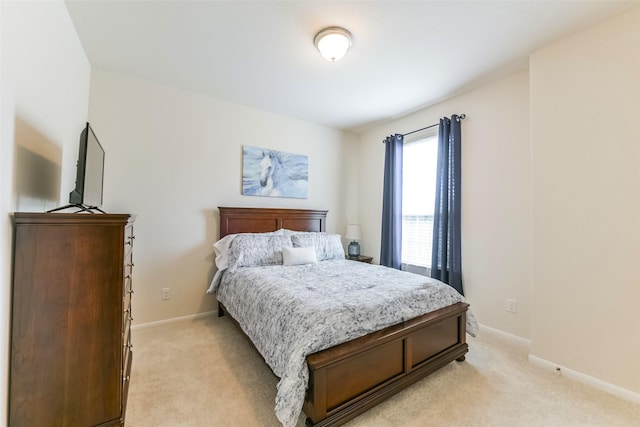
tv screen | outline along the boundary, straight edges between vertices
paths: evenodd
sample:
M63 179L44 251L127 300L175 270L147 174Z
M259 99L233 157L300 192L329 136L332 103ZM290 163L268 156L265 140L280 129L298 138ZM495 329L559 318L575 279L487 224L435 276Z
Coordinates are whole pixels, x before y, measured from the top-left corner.
M103 186L104 164L105 153L98 139L92 129L88 122L80 137L79 151L75 189L70 194L69 200L71 204L84 206L89 208L101 206L103 201Z

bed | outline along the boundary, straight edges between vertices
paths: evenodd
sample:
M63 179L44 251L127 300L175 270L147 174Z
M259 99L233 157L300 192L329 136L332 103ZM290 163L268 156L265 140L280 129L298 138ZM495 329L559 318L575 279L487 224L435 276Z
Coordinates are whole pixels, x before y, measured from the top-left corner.
M338 319L335 310L347 304L332 303L331 298L322 299L322 292L336 295L335 301L343 301L345 297L339 295L347 274L350 282L358 277L381 281L391 281L391 274L409 274L379 266L344 260L344 252L342 248L342 259L333 258L311 265L296 265L292 266L270 265L225 270L217 272L209 292L217 295L219 316L227 315L236 322L280 380L276 402L276 414L284 426L295 425L301 405L308 426L336 426L344 423L454 360L464 361L467 351L466 332L474 333L477 326L462 297L449 287L421 276L411 275L417 293L432 292L432 288L441 288L447 291L443 296L429 297L442 307L425 313L423 307L404 307L403 321L386 325L385 307L379 308L377 316L365 316L350 306L347 315L357 318L375 318L382 328L375 325L353 326L356 322L343 319L342 323L325 324L326 319ZM220 238L234 238L239 247L241 239L250 242L254 251L259 238L272 247L296 238L303 243L310 236L317 239L332 238L335 244L335 237L326 233L326 211L320 210L241 208L220 207ZM314 308L309 300L310 310L300 321L308 324L296 326L305 331L310 341L316 341L315 337L326 334L329 338L323 342L306 345L306 341L301 344L279 317L290 318L299 308L290 302L266 302L276 292L268 284L275 281L289 292L297 292L297 288L310 288L305 275L311 272L332 276L337 286L321 290L317 299L324 307L320 309ZM280 348L265 350L264 336L282 329L287 331L277 338ZM251 323L251 312L258 312L264 317ZM282 237L278 231L303 232ZM319 254L326 250L316 244L317 258L323 259ZM294 404L296 393L301 394L300 405ZM291 250L287 247L279 251L287 256ZM329 339L339 343L325 348ZM243 294L242 287L244 282L250 290ZM264 236L249 237L254 233L268 233ZM254 292L258 302L248 301ZM233 265L243 266L237 256ZM269 275L277 278L269 282ZM292 293L291 301L298 298ZM257 286L268 286L263 290Z

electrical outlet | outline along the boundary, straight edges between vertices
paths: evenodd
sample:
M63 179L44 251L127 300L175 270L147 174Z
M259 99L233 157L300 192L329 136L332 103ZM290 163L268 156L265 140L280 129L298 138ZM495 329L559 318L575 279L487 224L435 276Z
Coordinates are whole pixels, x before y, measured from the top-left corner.
M511 313L517 313L517 300L513 299L507 299L506 302L506 310Z
M169 300L171 297L171 288L162 288L161 293L161 299L164 300Z

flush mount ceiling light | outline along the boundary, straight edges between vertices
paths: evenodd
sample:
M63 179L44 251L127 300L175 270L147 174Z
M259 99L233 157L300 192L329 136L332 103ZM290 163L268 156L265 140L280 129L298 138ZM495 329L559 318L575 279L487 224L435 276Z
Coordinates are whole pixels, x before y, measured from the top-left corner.
M332 62L336 62L344 56L351 46L352 42L351 37L351 33L346 29L339 27L330 27L322 30L315 36L314 43L324 58Z

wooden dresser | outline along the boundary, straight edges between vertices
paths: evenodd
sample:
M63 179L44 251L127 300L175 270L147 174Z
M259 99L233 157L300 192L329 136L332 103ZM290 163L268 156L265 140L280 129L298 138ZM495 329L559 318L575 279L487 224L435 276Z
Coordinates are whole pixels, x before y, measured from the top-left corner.
M14 252L9 399L9 426L105 426L123 425L124 421L132 358L130 331L131 320L133 216L125 214L14 213L13 217L14 231Z

